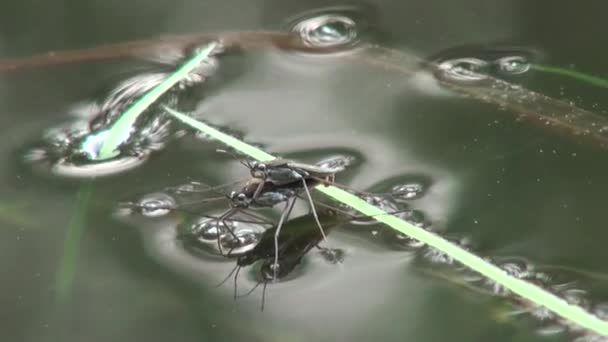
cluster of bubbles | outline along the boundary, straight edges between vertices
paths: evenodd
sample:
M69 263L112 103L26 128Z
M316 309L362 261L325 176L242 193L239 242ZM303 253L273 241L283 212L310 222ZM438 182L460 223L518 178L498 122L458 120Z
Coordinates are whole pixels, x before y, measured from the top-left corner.
M443 252L386 227L373 227L372 235L379 238L391 248L413 252L418 263L422 263L424 269L440 268L447 274L451 274L450 279L458 283L463 283L474 290L509 300L515 307L509 315L528 314L542 323L537 333L544 335L562 333L569 333L575 336L577 342L607 341L605 337L595 335L572 322L564 319L544 307L522 299L500 284L470 269ZM484 259L497 266L511 276L532 283L565 300L570 304L578 306L590 312L603 320L608 320L608 303L591 303L588 291L576 286L574 282L556 272L552 273L536 267L528 261L521 258L488 258ZM427 190L428 185L421 182L408 182L391 187L387 194L361 196L365 201L378 207L387 212L396 212L396 216L414 225L430 230L432 227L422 211L409 208L409 201L420 198ZM471 250L470 239L457 237L443 237L447 240L465 250ZM374 224L373 218L364 218L352 221L356 224L370 225Z
M511 302L513 309L508 313L509 317L524 314L532 316L541 323L537 331L539 335L554 335L560 333L570 333L575 337L577 342L590 341L606 341L606 337L601 337L590 332L575 323L561 317L544 307L523 299L500 284L471 270L443 253L427 246L423 246L421 254L417 255L419 261L425 262L425 270L430 266L441 266L451 268L445 272L451 274L448 278L455 282L464 284L471 289L486 294L503 298ZM485 260L495 265L511 276L536 285L557 296L572 305L578 306L603 320L608 320L608 303L591 303L588 291L576 286L575 282L559 279L559 274L555 272L551 273L537 268L529 261L519 258L485 258ZM452 238L451 242L468 250L466 240L459 241Z
M382 193L357 193L358 196L368 203L378 208L411 224L424 229L431 229L431 223L422 210L411 208L411 202L420 199L425 193L430 185L425 182L417 180L411 180L389 187L389 191ZM349 222L359 226L369 226L368 231L374 239L378 239L390 248L398 250L417 250L426 245L406 235L386 226L377 226L377 220L373 217L358 216L358 213L346 205L341 205L341 208L349 212L349 214L356 217Z
M235 256L246 252L254 248L265 229L264 225L245 218L233 217L227 220L218 220L220 214L212 215L189 214L187 218L179 225L176 238L188 249L192 251L204 251L215 255L226 254ZM162 217L183 209L184 203L180 202L181 197L175 197L167 193L171 192L177 196L184 195L188 196L205 189L203 184L192 182L171 189L167 192L150 193L143 196L138 201L121 203L117 208L115 214L121 216L139 215L149 219L154 219Z
M263 225L249 221L243 221L236 219L224 221L220 221L216 217L204 216L196 216L186 221L177 229L182 233L179 235L185 237L184 241L188 243L184 245L188 249L196 251L204 251L219 255L220 254L235 256L240 255L249 251L255 247L264 231Z
M189 54L182 51L169 51L155 59L153 68L158 71L136 75L119 83L101 100L76 105L70 111L72 119L65 123L45 131L39 144L28 152L25 157L26 161L39 163L50 168L53 173L66 176L81 177L99 176L121 172L138 166L147 160L150 153L163 148L172 133L169 117L163 110L162 105L177 108L183 105L189 94L189 90L195 91L217 68L217 60L214 56L207 59L185 77L173 88L166 93L153 105L140 115L133 125L120 138L118 149L110 156L101 154L103 144L107 140L112 128L126 111L133 106L135 102L166 79L180 65L187 59Z
M436 77L442 80L462 82L477 82L485 80L491 77L505 77L523 74L529 71L531 67L531 62L528 56L524 55L513 54L506 52L501 56L497 56L493 53L481 51L475 58L470 56L444 59L439 58L436 62Z

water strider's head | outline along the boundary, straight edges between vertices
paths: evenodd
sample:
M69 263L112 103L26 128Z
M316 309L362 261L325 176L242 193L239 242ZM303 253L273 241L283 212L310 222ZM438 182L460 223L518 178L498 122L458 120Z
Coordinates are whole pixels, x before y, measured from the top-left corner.
M243 192L232 191L228 196L227 196L230 201L231 206L237 208L247 208L251 202L251 198L250 198Z
M265 163L256 161L252 161L250 164L250 172L252 177L256 178L265 179L267 175L267 166Z

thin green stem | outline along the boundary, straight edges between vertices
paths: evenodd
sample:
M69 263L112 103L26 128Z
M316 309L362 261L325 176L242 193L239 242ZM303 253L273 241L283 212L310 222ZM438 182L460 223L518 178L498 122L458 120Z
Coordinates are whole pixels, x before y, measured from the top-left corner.
M498 267L492 264L435 234L407 222L395 216L388 214L379 208L371 205L360 198L334 186L319 185L315 189L357 210L363 214L373 216L379 221L398 231L430 246L450 256L461 263L510 290L516 295L545 307L562 317L599 334L608 335L608 322L602 320L578 306L570 304L564 300L531 283L512 276ZM255 159L262 161L274 159L275 157L257 148L219 131L205 123L195 120L168 107L164 107L169 113L179 120Z
M67 297L71 289L75 274L81 238L85 228L86 220L92 193L92 185L90 182L81 187L76 197L76 205L67 227L67 230L64 242L64 251L56 280L57 284L57 298L59 302L63 302Z
M596 76L586 74L575 70L557 67L545 65L537 64L531 64L533 69L541 72L553 74L570 77L590 84L596 86L608 88L608 80L606 80Z

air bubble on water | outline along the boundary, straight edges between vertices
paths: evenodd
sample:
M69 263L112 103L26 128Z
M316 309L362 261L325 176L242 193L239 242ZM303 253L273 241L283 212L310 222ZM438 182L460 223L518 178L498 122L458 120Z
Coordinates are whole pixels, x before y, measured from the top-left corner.
M449 255L435 248L429 247L424 252L422 256L427 260L434 264L443 264L450 265L454 263L454 259Z
M497 64L500 71L507 74L513 74L513 75L525 73L530 69L531 65L526 57L522 56L508 56L496 60L495 63Z
M385 212L389 213L400 212L404 210L399 204L395 202L391 199L383 196L375 195L366 195L361 197L364 201L372 205L377 207ZM372 217L357 217L356 219L349 221L353 224L360 225L369 225L376 224L377 220ZM353 211L353 215L358 215L352 208L347 210Z
M442 61L438 64L437 68L441 78L446 80L467 82L484 80L488 78L490 63L484 60L470 57L471 58L460 58Z
M311 47L338 47L352 44L357 39L357 26L354 20L346 16L334 14L326 14L304 19L297 23L292 27L292 31L298 33L305 44Z
M214 218L204 217L199 217L194 220L191 224L190 230L193 236L200 240L213 242L217 241L218 235L221 235L225 230L225 228L221 222Z
M137 205L141 214L144 216L152 218L157 217L163 216L169 214L176 207L176 203L174 199L167 194L163 193L153 193L147 195L140 199Z
M512 260L498 265L501 269L505 271L507 274L516 278L525 278L529 277L532 273L532 269L530 264L523 260Z
M220 254L217 246L218 234L223 253L233 255L238 255L247 252L255 247L264 231L264 225L251 222L246 222L233 219L225 221L226 225L215 217L201 216L203 217L197 217L189 221L186 225L187 234L192 238L190 240L214 249L214 252ZM235 238L232 233L237 237Z
M322 168L333 169L339 172L351 165L355 161L355 157L340 155L329 157L316 163L315 165Z
M391 194L397 199L411 200L416 199L422 196L425 190L424 186L419 183L405 183L407 184L402 184L394 186L391 190Z
M540 335L545 337L552 336L563 333L566 329L564 326L556 324L552 324L540 328L535 331Z
M231 234L227 233L221 236L220 241L222 247L225 251L229 251L231 255L239 255L247 252L251 250L255 247L259 240L262 234L263 233L259 230L249 226L245 227L241 225L241 227L233 228L234 234L236 235L236 239Z

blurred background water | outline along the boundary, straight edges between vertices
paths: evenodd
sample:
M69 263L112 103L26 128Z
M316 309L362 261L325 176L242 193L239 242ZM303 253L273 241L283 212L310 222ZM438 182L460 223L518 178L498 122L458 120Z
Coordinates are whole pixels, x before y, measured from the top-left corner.
M100 87L111 85L139 64L132 60L65 65L0 74L0 153L4 161L0 169L0 240L2 280L0 287L0 337L13 341L168 341L280 341L367 341L378 338L387 341L542 341L572 340L567 334L547 333L547 324L529 316L508 317L508 301L481 295L428 273L430 268L410 250L391 247L370 229L346 224L330 236L331 245L345 250L345 261L339 265L328 264L316 251L310 254L294 278L268 287L266 311L259 312L259 293L233 303L231 286L214 287L234 267L229 261L192 255L170 240L176 223L174 218L116 220L111 213L117 202L195 179L217 185L246 175L244 168L214 150L222 145L190 137L172 142L143 165L126 173L94 180L64 178L23 162L24 155L45 130L66 120L69 107L95 96ZM339 181L361 191L426 180L424 194L406 204L420 212L435 231L468 240L477 254L490 257L520 257L536 265L552 265L607 273L603 200L608 192L606 150L520 119L508 111L470 99L438 95L413 78L353 62L343 53L318 55L272 50L221 59L218 72L208 83L198 108L208 122L235 130L270 152L311 162L337 153L355 157L358 162ZM235 30L284 30L295 17L333 6L354 6L368 22L373 42L422 56L441 56L446 51L460 46L521 47L533 51L543 64L571 67L597 75L605 74L608 50L603 46L603 14L608 6L598 2L556 3L552 1L374 1L345 3L329 1L82 1L76 2L3 1L0 5L0 58L5 58L189 32ZM530 72L513 81L603 115L607 105L603 89L559 77ZM606 284L570 274L589 302L599 305L608 297ZM71 242L69 231L82 226L82 236ZM74 255L74 266L63 262ZM245 286L254 284L244 276Z

